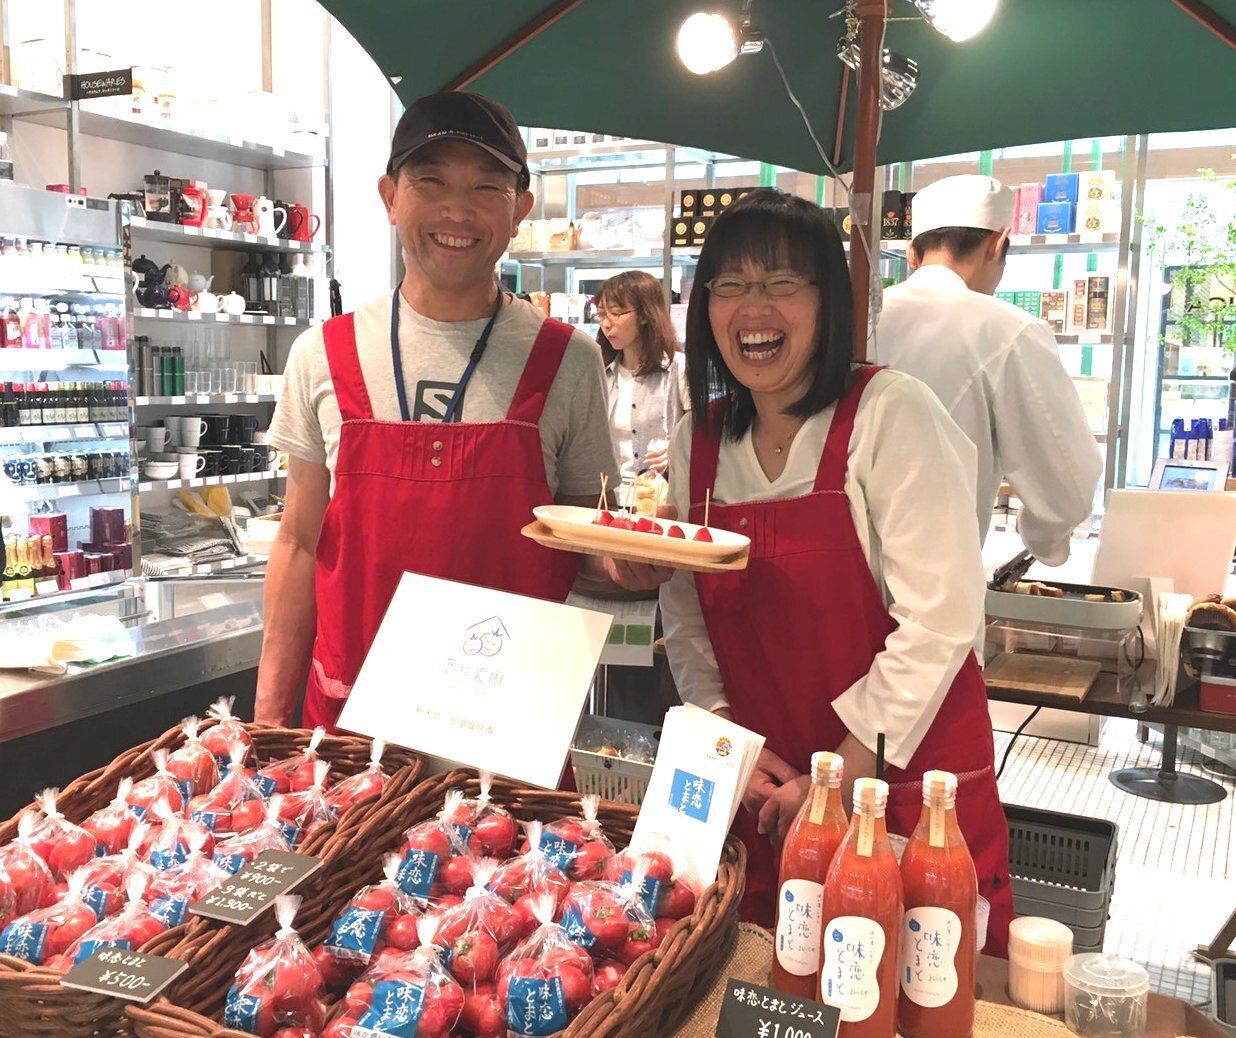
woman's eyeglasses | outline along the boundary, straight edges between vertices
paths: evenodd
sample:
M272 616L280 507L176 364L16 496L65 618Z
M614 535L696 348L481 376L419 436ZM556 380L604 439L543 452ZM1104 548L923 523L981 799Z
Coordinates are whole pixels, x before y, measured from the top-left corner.
M598 322L610 319L617 319L633 312L632 308L623 310L597 308L595 311L595 317Z
M707 281L706 286L713 295L722 298L739 298L754 290L759 290L769 297L782 298L793 296L808 285L813 285L819 282L791 275L775 275L766 279L750 281L730 275L722 275Z

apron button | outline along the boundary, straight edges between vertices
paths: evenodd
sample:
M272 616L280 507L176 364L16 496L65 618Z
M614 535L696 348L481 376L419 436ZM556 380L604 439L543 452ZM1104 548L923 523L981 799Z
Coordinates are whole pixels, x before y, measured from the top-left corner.
M440 441L434 441L432 445L435 451L441 451L445 448L443 442L439 440Z
M738 525L742 529L746 530L749 524L747 518L741 518Z
M442 460L440 456L435 456L431 458L431 464L435 467L440 467L442 464Z

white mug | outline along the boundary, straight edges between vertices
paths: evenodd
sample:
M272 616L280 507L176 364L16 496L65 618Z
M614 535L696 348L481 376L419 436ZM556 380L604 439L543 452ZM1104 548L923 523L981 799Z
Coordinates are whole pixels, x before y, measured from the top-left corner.
M166 448L174 448L181 445L181 425L179 417L168 416L164 420L164 427L166 431L165 444Z
M200 475L206 465L206 458L200 454L182 449L179 455L179 474L181 479L190 479Z
M163 451L168 435L167 427L153 426L143 429L141 438L146 440L148 454L155 454Z
M205 434L207 427L205 420L195 415L179 417L173 420L179 423L180 429L179 443L188 448L197 448L201 441L201 436Z

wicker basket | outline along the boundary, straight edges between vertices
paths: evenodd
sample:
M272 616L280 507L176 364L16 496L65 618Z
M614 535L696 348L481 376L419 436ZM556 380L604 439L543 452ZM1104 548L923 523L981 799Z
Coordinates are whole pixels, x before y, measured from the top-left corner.
M59 974L6 956L0 956L0 1038L10 1034L24 1038L89 1038L129 1032L118 1030L124 1021L123 1007L113 1000L59 987ZM340 835L359 827L369 816L405 800L417 785L422 765L417 755L398 747L389 747L382 761L391 777L379 797L351 807L334 823L323 827L307 839L299 851L323 859L326 872L337 859L347 854L349 842ZM58 798L58 805L68 819L78 823L114 798L117 784L126 774L138 780L154 773L153 750L178 747L183 737L179 727L120 755L114 762L71 783ZM370 765L370 740L352 736L327 736L318 747L319 757L330 762L332 782L362 770ZM312 735L309 731L254 724L248 725L259 761L267 762L287 758L305 749ZM142 947L148 953L185 958L177 949L191 927L206 938L234 928L212 920L197 918L169 930ZM16 835L16 816L0 827L0 834Z
M591 1002L563 1034L569 1038L637 1038L670 1033L714 980L714 973L729 952L737 930L739 908L745 885L746 851L739 841L732 837L727 841L716 883L700 896L694 915L675 924L659 948L636 960L619 985ZM437 813L449 788L463 787L477 793L477 779L464 772L454 772L429 778L399 803L391 803L335 835L354 852L309 878L301 892L307 896L295 926L310 946L324 940L343 901L359 887L380 880L382 854L397 847L407 827ZM170 1038L183 1035L206 1038L238 1038L236 1033L210 1021L221 1013L226 990L249 949L273 933L274 921L266 917L243 931L236 927L225 936L204 934L195 919L174 954L192 960L194 970L168 992L168 998L143 1011L130 1007L129 1016L137 1038ZM531 789L496 779L491 793L520 820L550 820L578 811L578 794ZM634 807L602 802L599 817L607 832L618 846L628 842L638 813Z

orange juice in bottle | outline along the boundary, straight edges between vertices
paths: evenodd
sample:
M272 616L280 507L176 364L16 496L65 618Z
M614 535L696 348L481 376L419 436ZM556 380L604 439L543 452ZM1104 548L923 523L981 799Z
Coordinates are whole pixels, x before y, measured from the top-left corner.
M811 786L806 799L787 835L781 854L772 978L772 986L784 993L815 999L819 988L820 940L824 883L831 862L848 826L841 795L844 761L840 755L829 752L816 752L811 759Z
M901 938L899 1025L904 1038L969 1038L973 1028L976 948L975 915L978 894L975 868L955 815L957 776L943 771L929 771L923 776L923 810L900 863L905 905Z
M849 829L830 867L824 890L824 924L821 937L821 1000L842 1009L838 1038L894 1038L897 1006L897 976L903 901L900 871L889 841L884 817L889 786L879 779L859 778L853 787L854 810Z

